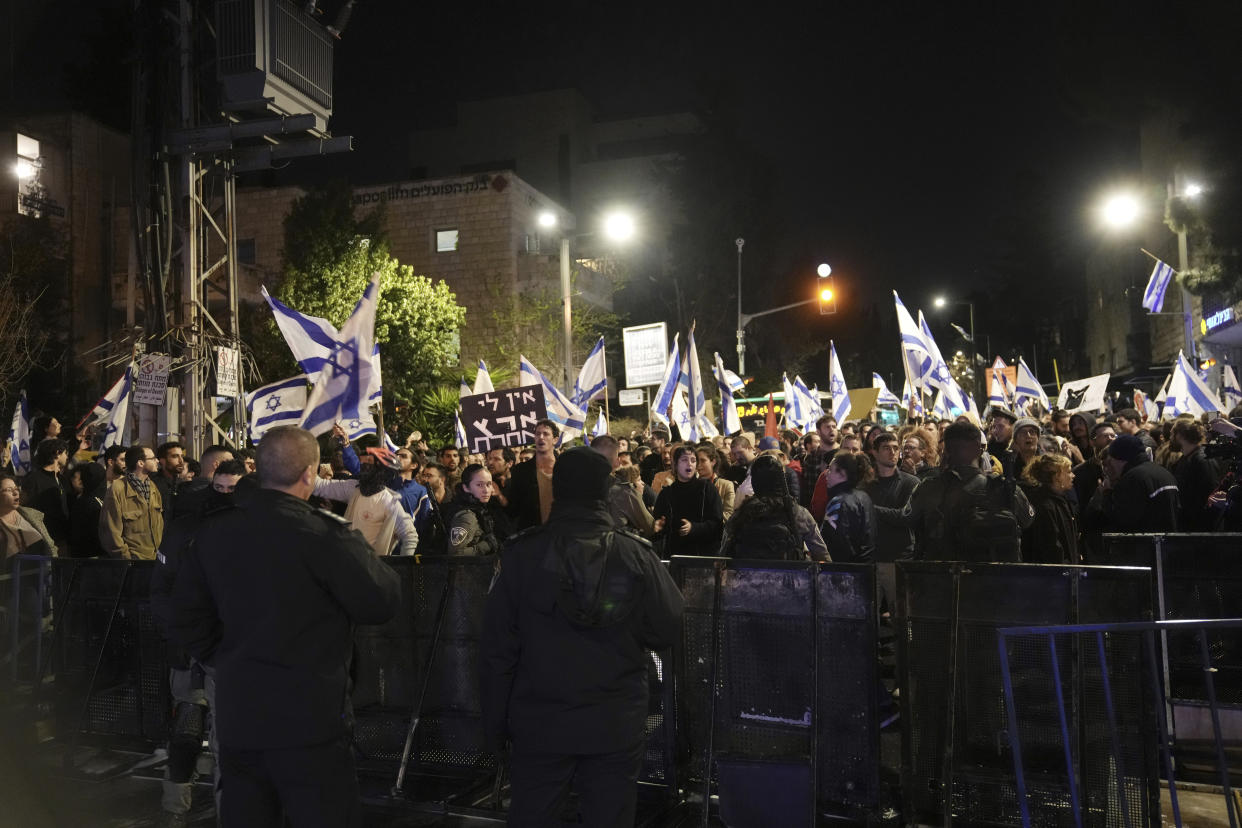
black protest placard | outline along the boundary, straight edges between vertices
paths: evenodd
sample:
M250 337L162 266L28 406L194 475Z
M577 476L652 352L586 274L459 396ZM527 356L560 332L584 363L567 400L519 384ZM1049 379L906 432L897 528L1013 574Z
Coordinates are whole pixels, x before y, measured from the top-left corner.
M537 421L547 417L543 387L537 386L524 386L516 388L466 396L461 398L461 420L465 431L467 448L470 453L484 453L495 448L523 446L534 443L534 428Z

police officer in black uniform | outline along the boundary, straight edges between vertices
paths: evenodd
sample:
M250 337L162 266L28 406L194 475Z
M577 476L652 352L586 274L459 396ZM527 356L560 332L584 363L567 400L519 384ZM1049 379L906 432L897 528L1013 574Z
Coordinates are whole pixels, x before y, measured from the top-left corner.
M502 553L501 568L488 599L484 621L482 691L485 736L499 752L511 741L509 826L546 826L559 824L560 811L572 784L579 794L582 823L599 828L634 825L637 779L642 762L648 701L648 651L670 647L680 632L682 597L648 542L624 529L615 529L606 501L612 468L603 455L582 446L558 457L553 476L554 502L548 523L517 535Z
M194 658L216 670L216 712L221 774L220 821L223 826L277 826L283 817L291 826L360 826L361 810L351 745L350 672L353 624L380 624L394 616L400 600L400 582L394 571L374 557L364 537L332 514L313 509L307 501L314 488L320 453L313 434L287 425L267 431L258 450L259 492L203 524L194 545L185 551L173 592L172 631Z

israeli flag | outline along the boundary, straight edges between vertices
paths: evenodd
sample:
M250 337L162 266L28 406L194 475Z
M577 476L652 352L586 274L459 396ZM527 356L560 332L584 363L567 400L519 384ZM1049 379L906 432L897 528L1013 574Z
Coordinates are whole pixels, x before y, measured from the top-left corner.
M720 395L722 434L731 435L743 430L733 397L734 386L729 377L730 372L725 369L720 355L717 351L714 355L715 367L715 374Z
M582 366L574 387L573 401L576 406L585 409L588 403L607 392L606 361L605 357L604 338L601 336L590 352Z
M105 420L110 416L113 409L120 400L124 391L127 375L123 374L98 401L92 410L79 422L76 430L80 430L85 426L92 424L100 420Z
M459 448L463 448L467 447L467 436L461 418L461 409L459 405L455 411L454 420L454 445ZM466 381L463 376L460 381L459 392L459 399L473 394L471 387Z
M1145 415L1147 419L1154 422L1160 420L1160 413L1158 405L1145 393L1139 389L1134 389L1133 396L1133 403L1136 410Z
M129 423L129 412L132 393L134 363L131 362L119 383L120 387L115 399L112 403L106 419L107 425L102 445L104 449L119 445L124 445Z
M8 437L12 465L16 474L22 477L30 472L32 467L31 456L31 423L26 392L22 390L16 403L10 431Z
M898 319L903 362L907 374L913 385L920 388L929 381L934 368L933 360L920 328L915 322L894 290L893 292Z
M666 365L665 375L657 391L651 407L652 417L669 426L668 411L680 382L681 372L681 364L678 339L679 333L674 336L672 347Z
M884 380L878 372L873 372L873 388L879 389L879 393L877 397L877 405L891 405L898 406L902 405L902 400L899 398L888 389Z
M1015 400L1030 401L1037 401L1045 411L1051 410L1050 402L1042 386L1024 360L1020 356L1017 368L1017 380L1015 390Z
M908 378L904 381L901 405L908 413L911 418L915 416L920 417L925 413L923 403L920 395L913 392Z
M1226 408L1230 410L1242 403L1242 388L1239 384L1236 374L1232 366L1226 364L1222 366L1221 392Z
M701 368L697 356L697 350L694 335L694 325L692 324L688 337L688 342L686 358L689 388L689 404L691 423L689 438L692 442L697 442L707 436L702 423L706 419L706 400L701 373Z
M370 387L368 395L368 405L382 405L382 376L380 354L380 349L378 345L374 345L373 349L371 365L372 370Z
M835 347L835 343L830 340L830 389L832 397L832 414L838 423L843 423L851 412L851 405L844 377Z
M1161 312L1166 292L1175 272L1171 266L1157 259L1143 295L1142 306L1152 312L1157 313Z
M735 373L727 369L722 369L724 378L732 392L736 394L745 393L745 382ZM721 376L718 373L717 378Z
M251 442L258 443L266 432L272 428L283 425L297 425L301 420L307 399L307 376L303 374L263 386L245 395L245 403L248 415L249 434Z
M491 393L495 390L491 379L489 370L483 360L479 360L475 381L472 392L474 394Z
M295 359L306 374L314 379L333 357L340 338L338 331L328 320L300 313L290 308L269 294L265 287L261 287L261 293L271 309L278 326Z
M919 325L928 354L932 361L932 369L927 381L932 387L942 391L948 389L953 381L952 376L921 310L918 319Z
M1223 407L1219 399L1208 387L1180 350L1169 387L1163 418L1168 419L1186 413L1198 416L1207 413L1223 411Z
M519 386L539 385L543 387L548 418L557 423L561 430L558 446L571 441L583 433L585 426L586 413L567 397L532 364L524 356L520 356Z
M782 374L782 389L784 404L784 418L787 424L792 427L797 427L804 417L800 408L802 400L795 391L786 373Z
M1002 358L998 356L995 360L992 369L992 377L990 388L989 405L1007 408L1015 404L1014 396L1015 390L1006 373L1008 367Z
M373 373L371 360L374 350L374 323L379 290L379 282L377 274L371 280L351 315L341 329L334 343L330 354L323 364L307 403L301 426L317 436L328 431L339 421L349 424L358 423L360 428L365 428L364 421L371 419L367 408ZM374 422L369 427L374 432Z
M946 394L942 389L936 393L931 413L940 419L950 419L953 415L946 399Z
M605 418L603 410L601 409L598 414L598 420L592 432L592 436L593 438L608 434L608 425Z
M814 426L817 419L824 413L818 399L818 394L811 391L800 376L796 376L793 385L793 392L798 398L798 408L801 418L798 424L799 429L806 430Z

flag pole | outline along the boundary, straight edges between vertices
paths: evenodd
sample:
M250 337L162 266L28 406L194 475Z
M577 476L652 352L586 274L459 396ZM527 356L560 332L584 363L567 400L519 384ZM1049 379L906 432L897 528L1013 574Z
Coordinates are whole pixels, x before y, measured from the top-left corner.
M605 374L605 389L604 404L605 418L609 428L609 434L611 431L611 421L609 401L609 394L607 384L607 373L606 350L606 345L601 349L601 353L604 358Z
M1140 251L1155 261L1159 263L1168 264L1144 248L1140 247ZM1176 274L1180 272L1169 265L1171 271ZM1181 315L1180 313L1177 315Z

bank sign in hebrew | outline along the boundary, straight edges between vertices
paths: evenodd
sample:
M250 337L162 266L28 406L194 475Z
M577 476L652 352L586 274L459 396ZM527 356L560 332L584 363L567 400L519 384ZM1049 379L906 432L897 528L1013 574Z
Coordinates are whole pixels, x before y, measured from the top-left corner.
M547 416L543 389L539 385L514 388L461 397L461 420L465 430L468 449L470 453L484 453L492 449L533 444L535 423Z

